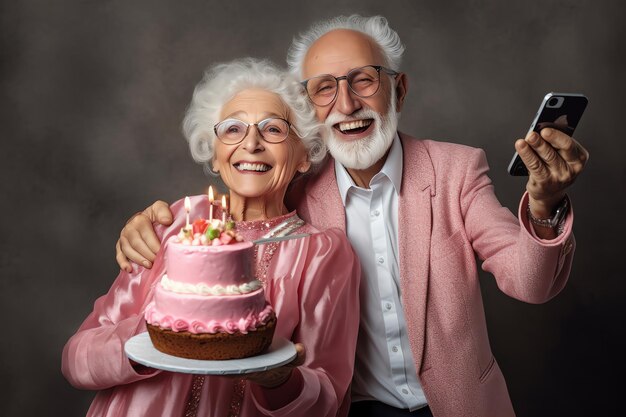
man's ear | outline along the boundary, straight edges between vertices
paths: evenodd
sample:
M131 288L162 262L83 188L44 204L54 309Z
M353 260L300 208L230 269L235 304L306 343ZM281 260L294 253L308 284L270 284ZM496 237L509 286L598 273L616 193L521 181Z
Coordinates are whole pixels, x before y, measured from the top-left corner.
M407 94L408 88L408 78L405 73L399 73L396 77L395 83L396 93L396 112L401 112L403 106L404 100Z

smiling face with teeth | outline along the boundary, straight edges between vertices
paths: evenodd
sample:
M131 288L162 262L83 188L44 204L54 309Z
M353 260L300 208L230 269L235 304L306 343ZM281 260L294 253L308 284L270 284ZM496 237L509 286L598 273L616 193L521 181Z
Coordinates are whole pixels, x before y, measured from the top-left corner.
M216 139L214 141L214 152L213 169L219 173L222 179L231 192L231 211L235 214L243 207L262 211L268 218L287 213L283 202L287 187L297 172L304 172L310 168L307 151L302 142L291 129L288 137L282 143L269 143L263 140L256 126L250 126L247 134L243 141L235 145L227 145ZM220 115L220 120L234 118L250 124L259 122L269 117L275 117L289 120L290 111L277 94L268 91L254 88L241 91L223 106Z
M397 113L401 110L406 91L406 76L401 73L394 78L381 73L379 90L373 95L365 98L359 97L350 91L346 81L339 81L337 97L332 103L326 106L315 106L318 119L333 128L328 142L331 153L336 159L349 169L363 170L372 168L376 170L383 166L385 156L395 134L395 123L388 126L381 126L389 121L397 122ZM302 76L306 79L324 74L330 74L336 77L344 76L352 69L368 65L386 65L386 61L377 44L365 34L351 30L339 29L327 33L314 42L308 50L303 63ZM338 154L340 148L345 148L347 152L354 154L357 148L361 148L366 153L355 158L349 154ZM376 151L372 152L373 141L377 144ZM335 141L338 146L331 146L331 141ZM355 142L363 142L359 146ZM354 141L354 147L349 143ZM351 162L356 159L356 163Z

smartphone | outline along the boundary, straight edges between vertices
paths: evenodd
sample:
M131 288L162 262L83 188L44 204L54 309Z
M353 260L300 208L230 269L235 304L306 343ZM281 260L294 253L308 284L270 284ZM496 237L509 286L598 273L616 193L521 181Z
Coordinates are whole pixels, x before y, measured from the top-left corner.
M531 125L529 131L540 132L542 128L549 127L554 128L572 136L577 125L587 105L588 101L587 97L581 94L571 93L555 93L551 92L545 96ZM528 171L519 155L516 151L508 167L509 174L515 176L528 176Z

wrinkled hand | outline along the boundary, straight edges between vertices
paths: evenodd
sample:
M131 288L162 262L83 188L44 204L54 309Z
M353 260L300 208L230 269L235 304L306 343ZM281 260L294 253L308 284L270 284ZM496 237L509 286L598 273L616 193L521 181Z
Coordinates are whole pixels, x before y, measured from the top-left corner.
M292 373L293 369L304 364L306 357L306 353L304 345L300 343L296 343L295 346L297 354L293 361L283 366L266 371L247 374L242 377L266 388L275 388L281 385L288 380Z
M538 133L534 132L529 132L525 139L516 140L515 148L529 171L529 177L526 188L529 194L529 201L532 214L537 218L549 218L557 206L565 196L566 190L583 170L589 158L589 153L583 146L571 137L557 129L545 128Z
M120 237L116 244L116 259L121 269L131 273L132 270L131 261L142 265L147 268L151 268L153 262L160 247L160 242L154 230L154 223L158 223L166 226L171 224L173 220L172 215L168 204L162 201L157 201L142 212L136 214L130 218L120 233Z

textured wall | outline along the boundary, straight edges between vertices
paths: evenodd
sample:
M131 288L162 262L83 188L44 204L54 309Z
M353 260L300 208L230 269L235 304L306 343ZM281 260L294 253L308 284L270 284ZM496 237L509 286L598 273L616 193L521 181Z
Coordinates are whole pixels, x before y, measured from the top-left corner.
M519 416L558 416L615 415L623 394L625 317L619 304L624 294L624 164L625 32L623 22L626 6L621 1L422 1L338 0L253 2L235 1L83 1L5 0L0 3L0 236L0 314L5 323L0 350L0 416L84 415L93 394L72 389L59 372L62 347L115 277L114 243L126 217L158 198L169 200L204 191L208 183L200 167L192 162L180 131L181 117L205 65L246 55L267 56L282 64L292 36L316 19L342 13L385 14L408 46L403 69L410 76L410 91L400 128L414 135L469 144L486 149L497 193L503 204L515 210L525 182L504 173L516 138L523 136L543 95L549 91L579 91L589 95L590 105L576 135L593 155L587 170L571 191L575 207L578 247L570 282L561 295L547 304L534 307L509 299L498 291L491 277L485 274L483 292L493 349L505 374Z

